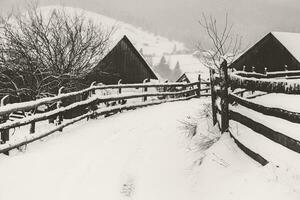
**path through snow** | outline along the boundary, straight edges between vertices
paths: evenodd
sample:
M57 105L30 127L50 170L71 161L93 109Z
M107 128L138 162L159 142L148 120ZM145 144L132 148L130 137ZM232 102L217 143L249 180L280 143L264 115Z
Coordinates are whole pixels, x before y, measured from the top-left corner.
M45 139L41 142L30 144L25 152L8 157L1 155L0 160L1 179L0 184L0 200L23 199L33 200L37 199L50 200L102 199L109 200L163 200L230 199L270 199L285 199L284 197L291 199L299 199L299 192L288 187L279 181L272 167L263 168L240 151L228 136L224 135L214 146L205 152L197 149L201 144L200 135L209 134L207 130L207 119L203 118L199 122L198 133L193 139L187 137L186 131L182 129L183 121L194 117L199 118L199 113L210 99L201 98L187 101L168 103L127 112L106 118L81 123ZM274 187L275 191L270 192Z
M50 138L45 142L29 145L26 152L9 157L1 157L0 164L0 171L6 174L5 180L2 175L0 185L0 199L41 199L101 199L150 199L184 199L189 191L186 175L187 171L184 141L185 136L182 132L180 120L184 120L188 116L197 114L201 108L202 101L195 99L188 102L178 102L155 106L124 113L107 118L88 122L64 131L63 135Z

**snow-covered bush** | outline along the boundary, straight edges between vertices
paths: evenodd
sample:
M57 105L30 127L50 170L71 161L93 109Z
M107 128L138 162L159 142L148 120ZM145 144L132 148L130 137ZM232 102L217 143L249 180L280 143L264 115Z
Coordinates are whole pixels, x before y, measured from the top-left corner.
M214 143L218 141L221 135L219 130L217 126L213 126L212 121L212 119L211 104L209 103L203 105L203 109L200 111L196 117L192 117L188 116L185 120L181 121L182 124L182 128L185 133L187 133L188 137L191 137L192 139L193 146L195 146L196 150L203 151L211 147Z

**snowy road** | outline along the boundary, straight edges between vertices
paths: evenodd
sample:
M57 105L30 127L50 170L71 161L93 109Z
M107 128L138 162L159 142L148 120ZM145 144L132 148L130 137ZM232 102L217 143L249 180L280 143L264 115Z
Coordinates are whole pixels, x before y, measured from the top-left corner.
M299 175L290 168L284 168L271 163L263 167L244 154L234 143L228 134L224 134L211 148L204 150L205 138L216 135L216 131L209 126L211 119L207 119L203 114L209 99L202 98L159 105L122 113L108 118L82 122L72 127L45 139L41 142L30 144L24 153L19 152L9 157L0 155L0 170L1 174L0 189L0 200L14 200L18 199L33 200L75 200L79 199L132 200L196 200L200 199L211 200L235 200L270 199L274 200L289 199L297 200L300 198ZM185 122L192 122L195 117L198 121L197 134L193 139L187 136L189 131L183 128Z
M1 157L0 170L5 176L0 179L0 199L57 199L147 199L183 199L190 192L187 177L188 170L185 143L187 138L183 131L181 121L190 116L195 116L201 108L203 100L194 99L187 102L175 102L146 108L124 113L107 118L90 121L64 131L63 135L56 134L56 136L46 139L47 141L29 145L27 151L10 157Z

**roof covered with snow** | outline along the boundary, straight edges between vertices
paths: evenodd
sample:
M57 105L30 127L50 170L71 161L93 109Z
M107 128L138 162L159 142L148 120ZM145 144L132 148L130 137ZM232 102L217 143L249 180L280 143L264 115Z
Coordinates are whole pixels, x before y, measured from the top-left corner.
M270 32L252 46L250 47L242 54L238 57L234 61L230 66L239 70L243 70L244 66L246 67L246 71L252 71L252 67L255 67L255 72L264 73L266 67L268 72L281 71L285 70L287 65L288 70L300 70L300 33L282 32Z
M284 46L285 46L288 51L300 62L300 33L281 32L271 32L272 35Z

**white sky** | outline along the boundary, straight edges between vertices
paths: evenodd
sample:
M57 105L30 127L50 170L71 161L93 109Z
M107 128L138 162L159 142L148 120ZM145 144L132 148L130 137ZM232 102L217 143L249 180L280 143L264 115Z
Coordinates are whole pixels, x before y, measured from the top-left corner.
M141 26L152 31L168 37L172 39L177 39L185 42L190 43L200 38L202 34L196 20L200 18L202 12L209 13L217 17L220 22L227 11L230 19L235 25L235 31L243 35L245 39L246 43L252 43L270 31L281 31L300 32L300 0L83 0L40 0L40 5L50 5L62 3L66 5L84 8L96 12L136 25ZM26 0L0 0L0 10L5 11L9 10L14 5L22 5Z

